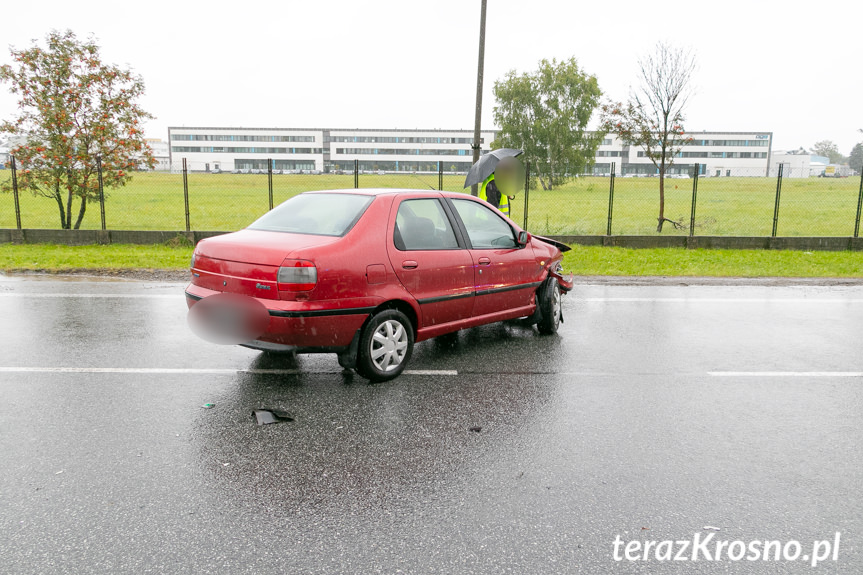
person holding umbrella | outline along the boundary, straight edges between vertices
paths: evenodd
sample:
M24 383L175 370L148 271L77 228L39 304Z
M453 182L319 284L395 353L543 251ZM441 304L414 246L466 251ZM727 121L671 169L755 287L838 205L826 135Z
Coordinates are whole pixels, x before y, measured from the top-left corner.
M510 213L510 201L514 199L517 191L521 172L521 164L514 158L521 154L522 150L503 148L486 153L478 162L471 167L465 182L464 188L481 182L478 197L487 202L509 217Z

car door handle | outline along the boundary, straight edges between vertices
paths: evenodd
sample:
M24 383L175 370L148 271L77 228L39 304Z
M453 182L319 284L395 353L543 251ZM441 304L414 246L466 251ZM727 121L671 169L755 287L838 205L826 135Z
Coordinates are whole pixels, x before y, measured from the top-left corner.
M491 262L490 258L486 257L480 257L478 261L479 265L489 265L492 263Z
M402 265L403 269L415 269L418 267L418 263L415 261L409 260L405 260L407 261L403 261Z

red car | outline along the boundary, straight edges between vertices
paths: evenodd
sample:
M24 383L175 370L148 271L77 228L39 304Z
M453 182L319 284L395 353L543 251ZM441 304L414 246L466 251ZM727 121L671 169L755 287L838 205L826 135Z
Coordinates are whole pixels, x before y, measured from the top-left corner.
M414 343L470 327L522 317L546 334L556 332L561 319L561 294L572 289L572 282L561 275L562 252L570 248L549 239L532 236L485 202L465 194L415 190L353 189L309 192L292 197L241 231L202 240L194 250L191 266L192 280L185 291L192 318L209 333L225 335L221 340L265 351L326 352L338 354L340 364L375 382L398 377L410 359Z

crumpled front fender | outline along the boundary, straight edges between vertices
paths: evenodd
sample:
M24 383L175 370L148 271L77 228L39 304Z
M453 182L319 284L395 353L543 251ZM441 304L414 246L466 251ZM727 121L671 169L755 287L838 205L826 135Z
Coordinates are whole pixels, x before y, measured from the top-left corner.
M562 274L562 270L558 267L558 269L554 269L550 270L549 275L557 280L559 286L563 293L567 293L573 289L574 285L574 278L571 272L567 278Z

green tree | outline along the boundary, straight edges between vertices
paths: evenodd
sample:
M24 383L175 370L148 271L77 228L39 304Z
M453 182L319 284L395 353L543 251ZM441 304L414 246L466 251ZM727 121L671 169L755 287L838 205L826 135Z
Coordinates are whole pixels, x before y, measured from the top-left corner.
M0 66L0 82L9 83L11 92L18 97L18 116L0 123L0 131L21 137L24 143L11 149L19 168L18 187L29 190L35 195L53 199L57 204L62 229L79 229L89 203L98 201L97 159L101 159L104 187L117 188L130 181L132 169L155 166L152 151L145 141L141 123L152 117L135 102L144 92L143 80L129 70L103 63L94 40L79 41L73 32L52 31L47 35L45 49L34 42L31 47L22 50L10 49L13 63ZM7 182L2 186L5 192L12 186Z
M692 94L691 81L696 66L695 57L691 52L661 42L656 44L654 52L639 60L639 86L633 89L627 102L608 102L602 106L601 123L603 130L614 134L627 144L641 147L659 172L659 208L657 232L661 232L666 221L679 228L678 223L665 217L665 176L668 168L691 138L686 137L683 125L685 108Z
M514 70L509 71L503 80L496 81L494 87L496 102L494 109L495 122L500 129L497 139L491 144L493 148L508 147L524 149L523 161L531 166L532 176L537 177L544 189L551 189L565 181L568 176L581 174L593 163L596 151L604 134L585 130L598 105L602 94L595 76L589 75L580 69L575 58L558 62L556 59L540 61L537 71L519 74Z
M833 141L827 140L822 140L814 144L812 148L813 153L817 155L827 157L831 164L843 164L847 162L847 158L840 153L837 145Z
M863 143L857 143L852 149L848 159L848 162L851 168L859 173L863 173Z

